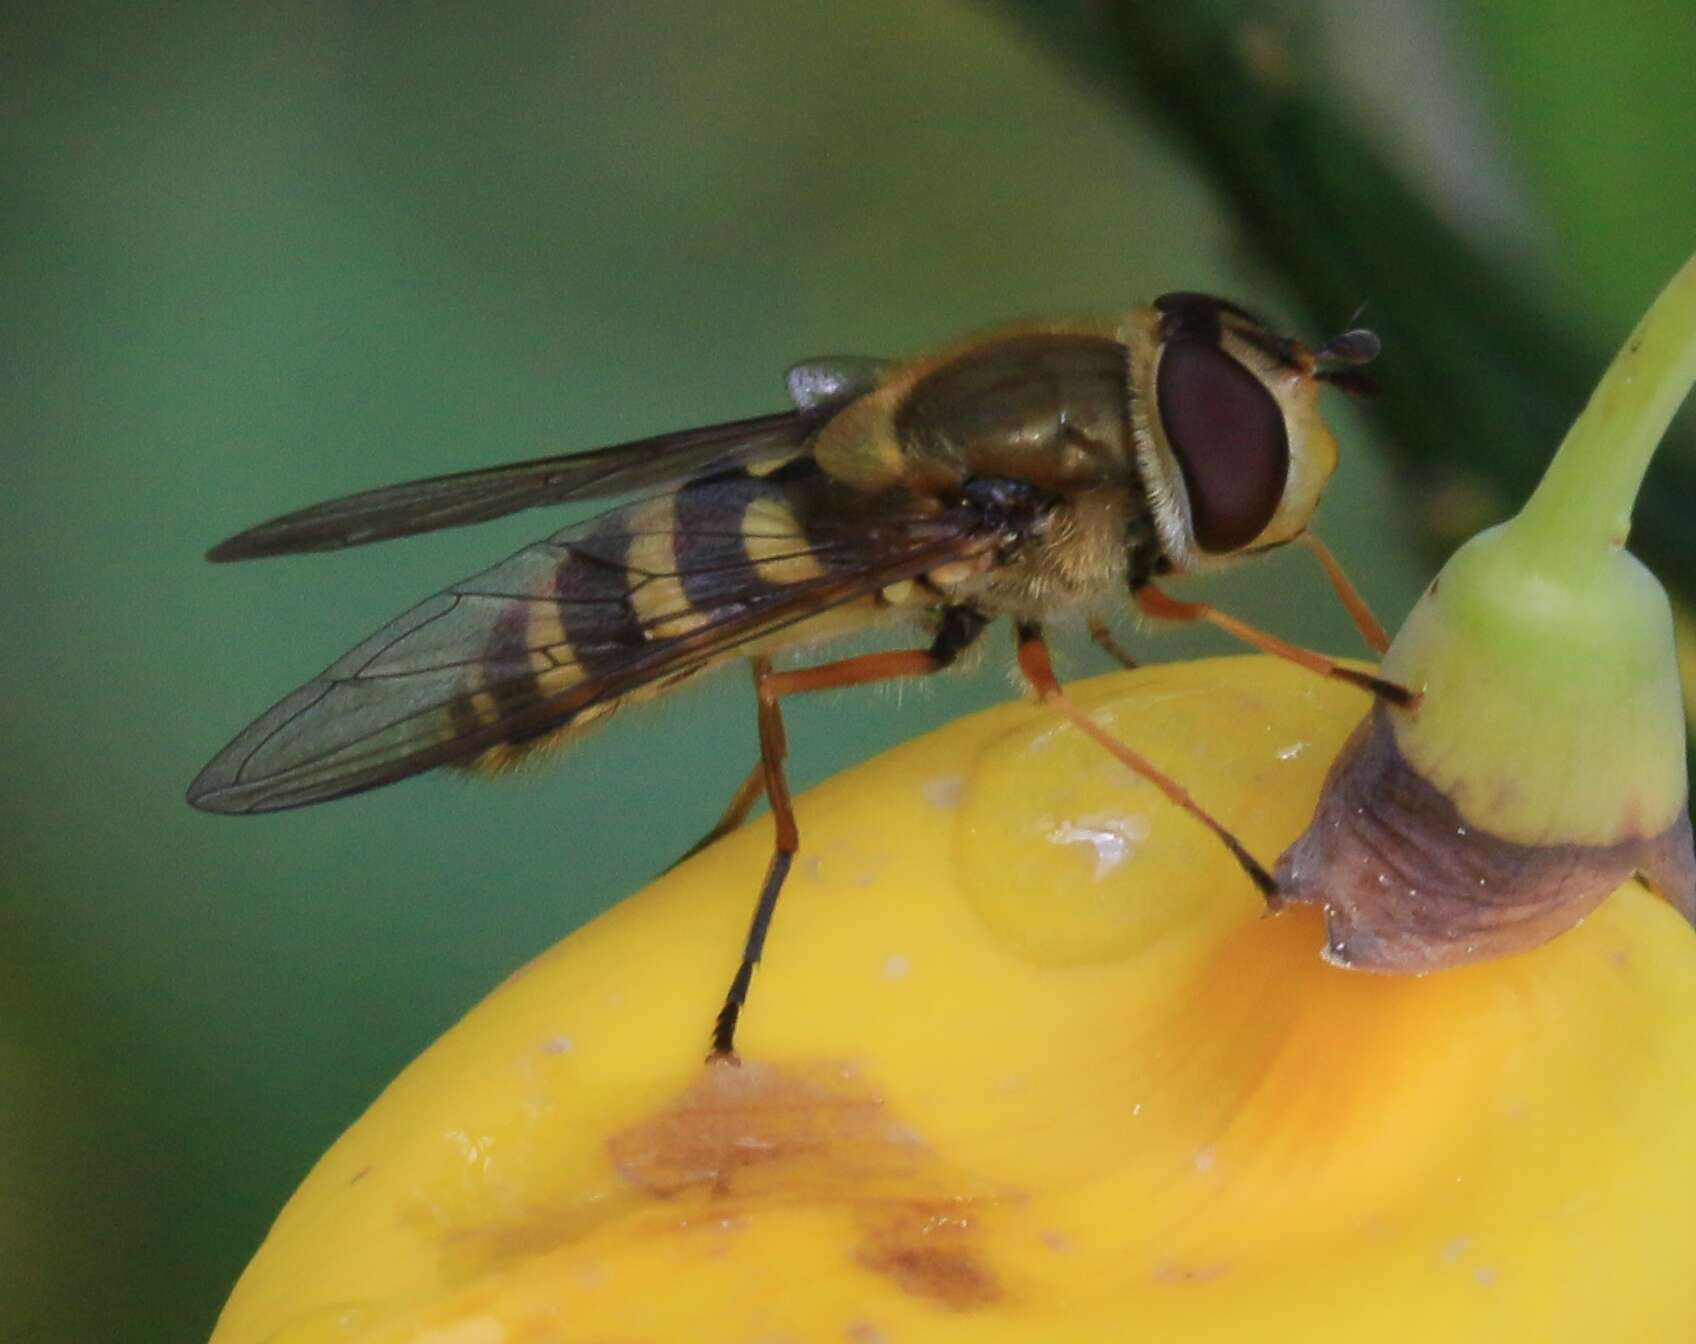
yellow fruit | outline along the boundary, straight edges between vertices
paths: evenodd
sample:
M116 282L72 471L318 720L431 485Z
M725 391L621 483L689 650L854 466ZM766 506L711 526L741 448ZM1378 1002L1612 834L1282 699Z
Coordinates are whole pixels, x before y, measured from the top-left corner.
M756 822L631 898L516 974L402 1074L327 1155L286 1207L228 1303L216 1344L542 1344L1180 1340L1688 1340L1696 1337L1696 933L1640 888L1621 888L1577 930L1528 954L1417 979L1358 975L1323 964L1317 910L1262 917L1259 897L1217 842L1050 712L1015 703L959 722L836 778L798 800L803 846L744 1019L741 1067L703 1064L707 1038L768 855L769 821ZM1366 709L1358 693L1266 659L1228 659L1120 673L1073 688L1100 722L1161 763L1268 861L1306 825L1328 762Z

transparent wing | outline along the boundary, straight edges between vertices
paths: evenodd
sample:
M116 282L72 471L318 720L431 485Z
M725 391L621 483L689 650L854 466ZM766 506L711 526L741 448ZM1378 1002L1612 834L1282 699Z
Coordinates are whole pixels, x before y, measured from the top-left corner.
M448 589L402 615L270 710L226 747L197 778L187 796L196 807L230 814L266 811L325 801L585 724L638 692L653 693L723 660L753 640L771 641L797 622L955 559L980 554L998 538L979 512L891 499L870 501L827 479L805 458L767 477L735 469L692 481L676 492L620 508L526 548L495 567Z
M283 515L231 537L208 552L210 561L226 562L305 552L327 551L488 520L527 508L585 498L607 497L676 482L703 471L775 458L799 451L823 417L815 411L794 411L673 433L596 450L428 478L353 494Z

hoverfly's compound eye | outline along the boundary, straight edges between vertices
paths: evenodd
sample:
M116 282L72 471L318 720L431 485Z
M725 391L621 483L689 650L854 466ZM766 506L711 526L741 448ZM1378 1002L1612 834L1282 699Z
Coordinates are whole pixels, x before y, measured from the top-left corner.
M1192 533L1203 551L1221 554L1244 547L1263 531L1276 512L1286 486L1290 457L1283 413L1271 394L1254 374L1214 344L1181 338L1169 341L1160 358L1156 386L1157 407L1165 437L1181 471L1189 499Z

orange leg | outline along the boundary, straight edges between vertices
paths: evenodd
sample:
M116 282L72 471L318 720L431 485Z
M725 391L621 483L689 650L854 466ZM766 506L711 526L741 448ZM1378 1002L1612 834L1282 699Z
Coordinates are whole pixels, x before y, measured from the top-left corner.
M1088 624L1088 629L1093 642L1127 669L1134 669L1139 665L1137 660L1118 643L1104 622L1097 619L1091 619Z
M1180 785L1138 753L1105 731L1066 697L1053 670L1046 644L1039 627L1031 623L1019 626L1018 659L1020 669L1041 701L1065 715L1078 729L1138 775L1157 787L1172 803L1204 824L1218 837L1259 890L1272 911L1281 907L1276 882L1233 834L1207 812Z
M756 761L714 826L671 864L667 871L680 865L727 835L738 829L765 791L764 761Z
M1388 650L1390 639L1331 552L1315 534L1309 531L1297 538L1312 551L1341 602L1355 624L1364 641L1376 654L1381 655Z
M1183 622L1206 621L1262 652L1285 659L1320 675L1344 681L1362 688L1390 703L1403 708L1414 708L1419 697L1404 687L1342 665L1327 656L1282 640L1206 603L1178 601L1151 584L1145 584L1132 595L1140 609L1150 617Z
M788 748L779 703L785 696L934 673L948 667L978 637L987 622L983 616L967 607L945 609L940 628L930 648L860 655L809 668L774 673L767 658L753 658L761 752L761 780L775 821L775 844L737 970L713 1028L711 1058L735 1059L734 1037L755 967L759 962L781 889L798 847L798 831L783 765Z

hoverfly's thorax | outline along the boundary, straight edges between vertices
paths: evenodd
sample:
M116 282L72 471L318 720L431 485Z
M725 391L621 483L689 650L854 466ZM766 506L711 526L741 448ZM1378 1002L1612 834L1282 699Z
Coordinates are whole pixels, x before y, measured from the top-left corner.
M1314 353L1296 340L1274 334L1248 313L1224 301L1194 294L1170 294L1132 313L1125 321L1137 458L1167 556L1178 571L1212 568L1236 555L1289 541L1304 532L1336 464L1336 443L1318 413L1319 374Z
M840 411L821 431L814 450L821 465L831 476L872 492L899 486L922 493L945 491L974 476L1013 477L1064 493L1126 478L1133 471L1126 352L1111 328L1089 323L1030 323L994 332L894 370L877 390Z

